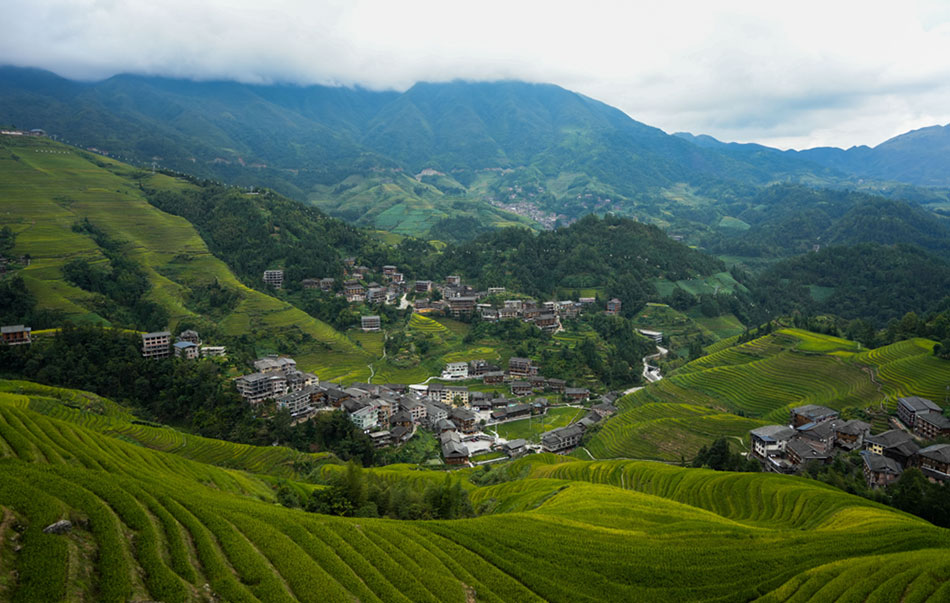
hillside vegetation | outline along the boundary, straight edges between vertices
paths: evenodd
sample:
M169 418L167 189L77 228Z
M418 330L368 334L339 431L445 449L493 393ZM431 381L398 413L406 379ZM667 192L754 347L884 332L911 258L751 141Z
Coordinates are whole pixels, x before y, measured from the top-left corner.
M137 319L127 299L110 295L111 290L76 286L97 281L90 278L71 282L64 270L74 261L104 273L103 280L121 276L115 257L123 258L122 273L142 284L142 300L161 310L171 327L185 320L199 327L209 336L238 337L248 335L263 349L278 347L280 341L291 341L298 348L297 360L304 367L331 378L347 376L338 369L337 358L362 358L366 354L335 330L289 304L244 285L224 263L212 254L195 228L184 219L161 211L148 203L139 189L139 181L145 179L153 189L189 189L191 184L167 176L145 174L129 166L44 139L3 137L0 141L0 198L4 199L0 225L9 226L15 235L14 253L30 255L30 265L18 272L40 309L56 311L63 319L145 329L166 327ZM210 288L222 291L231 303L202 312L199 301ZM110 250L109 245L119 245L117 253Z
M806 592L814 599L939 600L947 593L949 533L917 519L815 483L791 477L722 473L619 461L587 463L542 456L517 461L508 473L524 477L490 486L468 487L470 499L483 512L479 518L447 521L406 521L326 516L275 506L277 483L267 476L222 469L124 442L69 421L36 414L25 395L0 393L0 462L5 478L0 484L3 539L2 598L14 601L77 599L103 601L150 600L453 601L747 600L796 601ZM399 466L377 470L392 480L425 479L426 472ZM64 535L42 533L44 527L63 518L74 526ZM285 482L304 493L314 486ZM848 579L862 571L862 580Z
M95 83L73 82L43 71L5 67L0 70L0 111L9 122L26 128L41 127L76 144L145 164L158 161L161 166L244 186L266 186L300 200L309 199L346 220L423 237L441 218L461 212L488 225L522 221L497 205L521 206L520 213L575 218L591 212L615 211L663 224L678 220L707 223L722 216L713 200L745 194L750 188L778 180L834 181L837 172L783 153L738 157L691 143L634 120L615 108L557 86L512 81L420 83L401 93L318 86L264 86L120 75Z

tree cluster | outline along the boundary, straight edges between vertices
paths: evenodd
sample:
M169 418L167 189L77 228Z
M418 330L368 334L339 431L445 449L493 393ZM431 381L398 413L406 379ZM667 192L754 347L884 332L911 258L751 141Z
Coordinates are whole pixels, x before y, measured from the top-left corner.
M387 480L363 470L357 463L348 462L344 470L334 474L327 487L313 491L310 497L304 501L289 500L283 503L288 506L303 506L307 511L332 515L362 517L382 517L405 520L430 519L455 519L471 517L475 514L466 491L459 480L447 473L441 484L430 483L423 489L415 488L408 479Z
M726 438L718 438L709 446L703 446L692 461L691 466L697 468L701 467L721 471L756 472L762 470L759 462L752 458L744 456L736 452L732 451Z

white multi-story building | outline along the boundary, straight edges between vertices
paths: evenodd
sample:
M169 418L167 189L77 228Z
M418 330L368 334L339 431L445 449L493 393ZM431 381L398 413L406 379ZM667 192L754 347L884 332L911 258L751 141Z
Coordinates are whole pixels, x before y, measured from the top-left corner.
M469 366L467 362L453 362L451 363L447 363L442 371L441 378L455 380L467 379L469 375Z

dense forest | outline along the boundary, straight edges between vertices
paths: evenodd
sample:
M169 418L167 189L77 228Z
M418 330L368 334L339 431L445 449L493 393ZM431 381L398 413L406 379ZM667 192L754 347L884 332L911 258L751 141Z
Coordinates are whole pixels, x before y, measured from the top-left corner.
M796 310L812 314L832 314L847 319L864 319L879 329L892 319L899 319L908 312L924 314L934 309L950 291L950 265L936 257L910 245L887 246L869 243L845 247L830 247L780 262L762 274L757 280L755 290L757 303L775 317Z
M725 270L722 262L673 240L659 228L637 222L631 219L609 215L602 218L588 215L567 227L535 234L527 230L512 228L496 230L482 235L469 242L446 247L438 258L439 272L461 274L481 287L502 286L542 298L550 297L560 288L606 287L607 296L617 296L634 307L657 294L646 281L659 275L673 281Z
M782 184L765 188L748 197L724 202L719 209L735 220L736 228L721 227L701 237L701 245L712 253L761 258L787 257L812 251L815 245L822 247L829 245L842 246L862 243L895 244L912 244L950 259L950 221L913 203L883 198L846 190L821 189L799 185Z

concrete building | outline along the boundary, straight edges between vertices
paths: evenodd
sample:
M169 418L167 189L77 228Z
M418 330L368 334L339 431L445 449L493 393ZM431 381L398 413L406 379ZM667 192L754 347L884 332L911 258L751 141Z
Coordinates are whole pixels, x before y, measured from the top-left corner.
M616 315L620 313L622 306L621 301L617 298L613 298L607 302L605 313L609 315Z
M147 333L142 335L142 355L146 358L167 358L171 356L171 333L167 331Z
M275 288L276 289L281 289L284 277L284 270L265 270L263 274L263 280L266 284Z
M4 344L11 345L31 344L31 327L27 327L23 325L0 326L0 334Z
M376 315L370 315L361 317L361 327L364 332L380 331L381 327L381 321L380 316Z
M258 372L235 378L235 386L242 397L250 404L258 404L269 398L280 396L288 392L286 376L278 372L266 374Z
M441 378L445 379L456 380L467 379L469 376L469 364L466 362L454 362L450 363L447 363L442 371Z
M175 357L178 357L188 359L197 359L199 356L199 346L191 341L178 341L173 346Z

